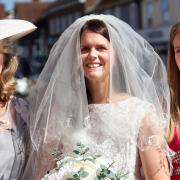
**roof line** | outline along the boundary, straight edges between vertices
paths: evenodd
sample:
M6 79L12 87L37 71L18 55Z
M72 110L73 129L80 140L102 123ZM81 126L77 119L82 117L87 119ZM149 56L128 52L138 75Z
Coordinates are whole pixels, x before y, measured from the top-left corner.
M49 15L50 13L54 13L55 12L63 9L73 5L77 4L77 2L71 2L71 3L59 6L49 9L45 12L45 15Z

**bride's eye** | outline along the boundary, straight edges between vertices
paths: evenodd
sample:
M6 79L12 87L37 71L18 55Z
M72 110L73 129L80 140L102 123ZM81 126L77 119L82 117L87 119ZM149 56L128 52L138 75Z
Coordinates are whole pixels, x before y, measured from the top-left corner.
M87 47L82 47L81 49L81 53L87 53L89 50L89 48Z
M107 47L103 46L98 46L96 49L99 51L106 51L107 49Z

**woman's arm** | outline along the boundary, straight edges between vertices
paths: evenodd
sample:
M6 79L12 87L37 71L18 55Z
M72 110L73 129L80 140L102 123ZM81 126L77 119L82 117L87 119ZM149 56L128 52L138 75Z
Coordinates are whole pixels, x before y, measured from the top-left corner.
M170 176L169 171L168 164L166 156L162 150L154 147L149 147L148 149L143 151L139 150L140 157L142 164L143 169L145 177L146 180L170 180Z

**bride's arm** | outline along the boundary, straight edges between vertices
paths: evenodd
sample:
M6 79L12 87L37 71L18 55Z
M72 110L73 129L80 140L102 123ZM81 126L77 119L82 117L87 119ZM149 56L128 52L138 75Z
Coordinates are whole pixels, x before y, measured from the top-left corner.
M139 152L141 160L144 173L145 177L146 180L162 180L160 179L166 180L170 180L170 178L168 164L166 156L162 150L154 147L149 147L147 150L143 151L139 150Z
M170 153L167 143L164 137L165 132L162 123L159 118L160 118L156 113L155 109L153 106L149 106L145 115L141 122L138 135L138 145L141 162L145 177L146 180L170 180L170 172L167 155Z

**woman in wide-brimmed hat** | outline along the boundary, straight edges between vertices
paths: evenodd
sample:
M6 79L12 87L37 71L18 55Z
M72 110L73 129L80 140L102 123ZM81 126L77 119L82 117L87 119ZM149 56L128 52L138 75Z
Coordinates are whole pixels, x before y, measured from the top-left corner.
M23 100L19 98L16 98L13 94L16 88L16 83L14 79L15 74L18 66L18 61L17 57L13 51L11 44L16 40L28 34L37 28L31 23L27 21L21 20L8 20L0 20L0 179L6 180L15 179L21 179L27 158L27 152L26 150L29 139L27 122L28 118L28 114L27 103Z

